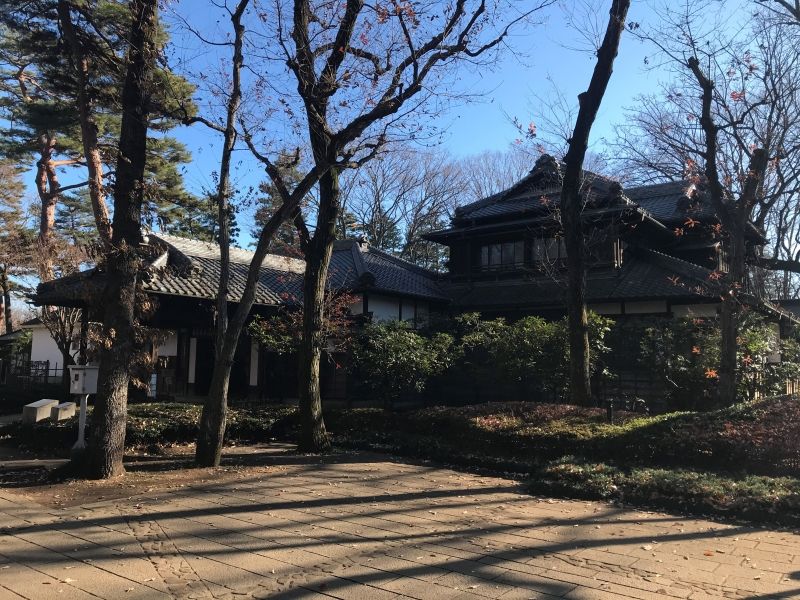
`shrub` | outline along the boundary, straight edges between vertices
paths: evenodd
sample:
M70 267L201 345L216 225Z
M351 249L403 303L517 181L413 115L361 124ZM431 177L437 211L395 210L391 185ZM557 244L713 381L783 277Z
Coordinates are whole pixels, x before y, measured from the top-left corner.
M502 397L510 382L519 385L513 390L540 390L562 398L566 396L569 364L566 319L551 321L538 317L528 317L509 323L505 319L482 320L478 313L467 313L439 325L439 332L420 333L401 323L386 323L367 325L352 345L353 357L351 369L363 390L384 397L388 403L408 394L418 394L429 386L430 380L443 375L447 381L439 381L441 389L489 388ZM590 314L591 369L593 373L600 369L601 360L607 349L604 340L611 326L610 319Z
M408 394L421 393L431 377L440 374L450 363L450 353L453 342L452 337L445 333L437 333L431 336L424 336L413 330L405 322L386 322L366 325L351 344L352 354L351 370L362 389L378 398L382 398L387 406Z
M670 392L672 408L696 410L708 410L717 404L718 367L720 358L720 328L717 318L686 318L661 321L660 325L646 328L641 342L640 366L659 377ZM737 378L739 399L752 400L759 396L776 394L785 391L785 381L790 378L797 378L800 373L800 347L795 339L779 341L775 326L753 312L746 312L740 323ZM770 360L773 355L782 355L781 363Z

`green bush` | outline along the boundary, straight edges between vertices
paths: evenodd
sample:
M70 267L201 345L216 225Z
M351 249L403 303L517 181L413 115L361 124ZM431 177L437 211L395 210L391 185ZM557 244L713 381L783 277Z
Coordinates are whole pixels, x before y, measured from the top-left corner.
M549 321L540 317L525 317L508 325L504 335L499 336L494 342L493 355L495 366L513 380L530 385L538 384L544 389L563 397L567 396L569 381L569 358L568 325L567 320ZM589 319L590 361L590 372L595 375L608 348L605 344L605 338L613 322L609 319L590 312Z
M672 409L707 410L717 405L718 366L720 359L721 334L718 318L684 318L663 321L658 325L645 328L641 341L640 368L655 374L669 391ZM800 377L800 347L795 339L779 340L773 323L752 312L746 312L741 320L738 339L737 376L738 396L743 400L752 400L760 396L779 394L785 391L785 380ZM782 362L770 362L770 357L777 354L782 356Z
M447 333L437 333L430 336L422 336L403 322L367 324L351 343L352 359L351 371L361 387L375 398L382 398L387 406L407 395L422 392L431 378L448 368L453 340Z
M352 356L351 370L363 391L375 397L384 398L388 404L410 394L419 394L428 387L431 380L442 376L450 381L457 381L459 386L495 386L499 389L510 382L524 386L526 390L539 389L560 397L566 397L569 359L566 320L551 321L538 317L528 317L509 323L505 319L482 320L478 313L468 313L439 325L438 330L422 332L411 329L404 323L392 322L367 325L351 344ZM608 348L603 341L611 326L610 319L590 314L591 369L594 374Z

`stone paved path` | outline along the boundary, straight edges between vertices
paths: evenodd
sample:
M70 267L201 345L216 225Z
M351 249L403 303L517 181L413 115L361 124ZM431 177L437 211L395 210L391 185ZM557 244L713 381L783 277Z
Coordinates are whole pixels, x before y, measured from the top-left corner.
M386 598L444 599L572 599L577 600L689 598L800 598L800 534L616 508L603 503L541 499L527 495L511 480L459 473L442 468L406 464L375 455L348 454L331 457L321 463L301 457L283 457L270 472L239 481L183 490L160 497L149 495L58 510L20 503L12 492L0 489L0 599L62 599L321 598L378 600Z

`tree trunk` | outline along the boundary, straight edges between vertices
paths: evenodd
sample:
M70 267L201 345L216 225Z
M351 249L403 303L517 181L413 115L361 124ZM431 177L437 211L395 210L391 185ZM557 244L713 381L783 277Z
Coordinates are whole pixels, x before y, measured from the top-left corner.
M196 453L196 463L202 466L212 466L219 464L225 428L225 420L227 409L227 394L231 371L237 345L254 303L261 271L261 266L268 252L269 244L280 226L285 221L293 214L300 201L310 190L316 178L317 171L313 171L289 196L269 220L262 230L252 259L248 269L248 275L243 294L229 323L225 334L222 352L215 357L214 370L208 396L205 403L201 421Z
M728 236L729 272L723 281L725 285L721 314L721 352L719 370L719 402L723 405L730 405L736 402L737 372L736 354L737 350L739 301L737 296L745 282L746 267L746 232L753 208L763 192L763 183L768 164L768 153L762 148L753 148L741 195L736 203L726 192L719 177L718 160L718 135L720 128L714 121L712 107L714 95L714 82L705 75L696 56L687 59L687 65L695 77L702 91L700 124L705 136L704 171L711 201Z
M49 281L54 278L52 241L55 219L55 211L60 187L55 169L52 165L52 156L56 140L51 134L47 133L40 136L39 160L37 162L36 185L41 204L38 244L39 252L38 270L41 281Z
M74 365L75 362L70 351L64 351L62 348L62 374L61 378L62 396L62 400L68 400L70 396L70 381L69 366Z
M561 195L561 209L567 254L568 284L567 296L570 354L570 389L572 400L575 404L586 405L591 404L590 365L587 310L585 301L586 289L586 262L582 218L582 189L583 164L592 127L611 76L625 22L630 0L613 0L606 32L597 54L597 62L587 91L579 95L579 110L574 129L565 158L566 165Z
M241 19L249 0L240 0L231 18L235 34L234 45L231 94L227 106L226 125L220 167L220 174L217 192L220 258L220 276L217 289L215 343L215 365L208 396L204 404L196 448L195 461L200 466L220 466L226 423L229 383L238 337L226 346L228 325L228 291L230 275L230 163L236 140L236 118L241 102L241 70L243 63L243 46L244 30Z
M0 271L0 288L2 288L5 328L4 333L10 333L14 331L10 292L11 290L10 282L8 278L7 270L4 266Z
M303 285L303 334L298 356L299 405L301 420L301 436L298 450L305 452L323 452L331 447L323 420L320 384L320 366L322 351L326 342L323 328L325 287L335 237L336 223L340 205L339 174L335 169L330 169L319 181L319 210L316 229L306 254L306 268Z
M74 69L77 76L77 101L83 149L88 172L89 193L96 225L103 247L109 249L111 241L111 223L105 197L103 181L102 164L98 141L98 126L92 113L92 102L88 92L89 64L73 27L69 3L65 0L58 0L57 10L62 31L71 55Z
M156 58L155 40L157 0L131 0L132 22L126 77L122 94L122 118L114 195L113 246L107 257L107 281L104 293L104 333L106 344L101 346L98 392L92 420L92 433L89 451L89 474L99 479L124 474L123 463L130 361L134 350L134 310L139 263L138 248L141 242L141 217L148 123L148 86Z
M726 287L721 308L720 324L721 330L719 376L719 401L722 406L729 406L735 403L737 399L737 359L740 305L739 294L744 283L746 274L746 248L744 234L747 222L738 224L729 234L726 249L728 253L729 265L729 273L725 279Z

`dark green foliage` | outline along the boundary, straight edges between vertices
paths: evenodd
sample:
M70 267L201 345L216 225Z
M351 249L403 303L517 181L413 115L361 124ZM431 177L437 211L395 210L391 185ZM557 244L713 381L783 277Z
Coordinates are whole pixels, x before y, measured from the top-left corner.
M62 195L60 202L56 208L55 225L60 234L75 245L87 245L97 240L97 231L87 188L83 188L74 193Z
M402 323L384 323L368 325L358 337L353 348L352 372L360 383L362 395L378 395L388 402L420 393L430 387L437 401L457 403L471 400L458 395L464 390L476 390L483 387L502 389L518 396L541 400L567 397L566 377L568 362L566 320L549 321L539 317L528 317L509 323L503 319L482 320L476 312L437 324L425 332L411 329ZM611 320L592 314L590 320L592 352L591 368L593 372L601 368L603 356L608 350L603 341L611 326Z
M255 201L256 210L254 223L250 233L254 239L258 238L264 226L283 202L277 189L270 179L259 184ZM291 219L281 223L273 237L270 249L272 253L296 257L302 257L298 232ZM281 153L276 165L289 189L294 189L300 182L303 176L298 166L297 159L293 154ZM300 210L305 211L314 199L309 195L301 203Z
M55 0L37 0L22 3L11 0L0 0L0 111L9 124L0 143L0 156L10 157L20 164L31 164L40 158L41 145L40 138L45 132L53 141L53 160L64 161L58 169L82 169L83 150L76 99L78 94L76 77L58 23ZM193 88L187 81L164 68L158 68L151 85L153 109L150 114L147 167L145 220L147 225L167 231L203 235L193 218L199 202L185 191L181 168L191 158L184 146L166 134L195 110L191 100ZM76 32L89 65L88 93L93 118L98 127L98 142L106 173L110 172L116 160L121 114L119 105L130 26L129 4L121 0L72 1ZM84 193L71 197L73 213L77 200L89 200ZM113 187L111 177L106 177L106 193L111 195ZM165 31L158 34L162 46L169 40Z
M640 341L639 367L653 374L663 382L670 395L670 407L674 409L706 410L717 405L718 370L721 344L719 321L715 318L687 318L666 320L643 328L637 337ZM743 400L785 392L786 380L800 377L800 346L795 338L779 339L777 325L752 312L747 312L742 316L739 330L737 358L737 396Z
M453 337L445 333L437 333L431 336L423 336L414 331L403 321L367 325L352 342L352 371L364 394L374 397L382 397L387 405L408 395L422 392L431 378L441 374L451 363Z

